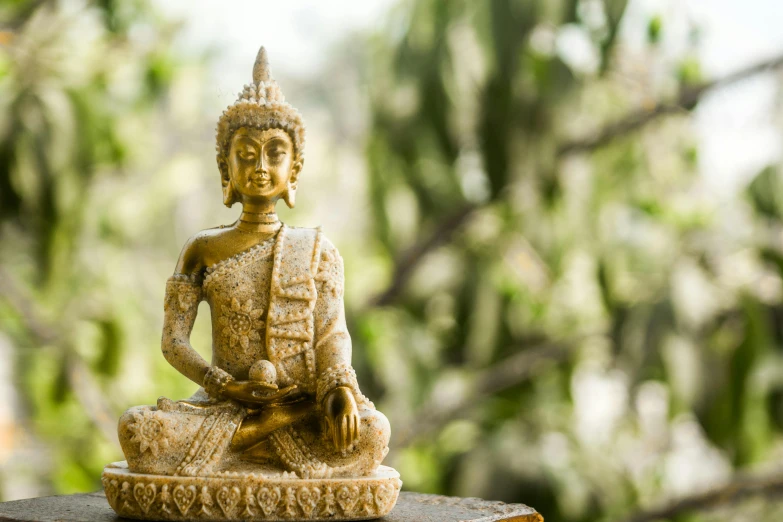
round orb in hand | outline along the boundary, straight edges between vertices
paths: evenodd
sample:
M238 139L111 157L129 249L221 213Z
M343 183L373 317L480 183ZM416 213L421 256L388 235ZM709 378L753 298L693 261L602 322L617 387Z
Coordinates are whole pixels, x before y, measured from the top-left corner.
M276 370L274 366L270 361L261 359L255 362L251 367L249 371L249 378L250 380L263 382L271 384L275 384L277 380Z

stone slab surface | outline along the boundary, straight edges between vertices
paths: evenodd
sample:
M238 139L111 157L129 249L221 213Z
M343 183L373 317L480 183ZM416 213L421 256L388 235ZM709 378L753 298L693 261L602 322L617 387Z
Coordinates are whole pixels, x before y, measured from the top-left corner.
M530 507L520 504L508 504L471 498L448 497L407 492L401 492L396 506L390 514L378 520L385 522L444 522L471 521L492 522L506 521L523 522L543 522L543 517ZM0 521L39 522L117 522L128 519L119 518L111 509L102 491L95 493L45 497L0 503Z

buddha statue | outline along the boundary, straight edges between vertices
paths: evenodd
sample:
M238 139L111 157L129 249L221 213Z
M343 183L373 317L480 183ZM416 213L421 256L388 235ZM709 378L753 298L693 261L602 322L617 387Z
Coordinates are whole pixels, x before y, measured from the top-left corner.
M364 519L382 516L393 508L401 485L397 471L380 465L388 450L390 427L386 417L361 393L351 362L351 342L344 315L342 257L319 229L289 227L279 221L274 208L280 198L293 209L304 160L305 128L299 112L284 100L280 87L271 77L267 55L262 46L253 67L253 80L220 117L217 128L217 160L225 205L241 204L242 212L235 224L204 230L187 241L166 287L162 349L167 362L200 387L190 399L174 401L161 396L156 405L129 408L119 420L119 440L127 461L107 466L102 477L109 504L123 517L160 520L207 519L211 520ZM206 362L188 341L201 299L210 305L212 324L212 361Z

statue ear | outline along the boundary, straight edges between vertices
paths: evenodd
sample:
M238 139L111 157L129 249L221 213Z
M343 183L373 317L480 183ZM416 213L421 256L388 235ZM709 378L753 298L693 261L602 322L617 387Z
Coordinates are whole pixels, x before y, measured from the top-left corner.
M224 205L230 208L237 200L233 185L231 184L230 175L228 171L228 165L225 159L222 155L218 155L217 159L220 173L223 196L223 201Z
M296 191L298 186L298 177L303 165L301 160L293 165L291 174L289 178L286 192L283 195L283 199L289 208L295 208Z

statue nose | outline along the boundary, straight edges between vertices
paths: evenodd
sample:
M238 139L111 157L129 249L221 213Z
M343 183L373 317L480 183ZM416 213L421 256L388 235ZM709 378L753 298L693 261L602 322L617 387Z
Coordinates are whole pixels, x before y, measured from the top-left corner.
M264 162L263 156L260 156L257 161L256 166L256 172L262 173L266 173L265 163Z

